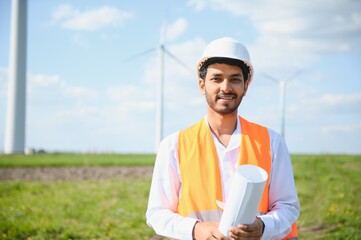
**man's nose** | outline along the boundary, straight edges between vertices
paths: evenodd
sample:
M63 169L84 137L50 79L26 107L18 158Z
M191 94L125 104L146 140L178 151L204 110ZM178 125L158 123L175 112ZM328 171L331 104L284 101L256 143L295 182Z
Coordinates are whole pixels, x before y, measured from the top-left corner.
M220 90L226 93L231 91L232 90L230 82L228 79L224 79L221 84L221 88Z

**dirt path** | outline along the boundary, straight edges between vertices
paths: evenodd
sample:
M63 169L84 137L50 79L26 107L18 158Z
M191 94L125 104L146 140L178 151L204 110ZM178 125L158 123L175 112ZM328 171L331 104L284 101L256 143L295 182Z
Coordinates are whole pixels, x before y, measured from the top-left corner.
M23 168L25 167L17 168L0 168L0 181L9 180L15 180L19 179L26 180L74 180L72 179L81 180L93 180L111 178L129 178L148 177L152 177L153 167L145 167L141 166L137 167L111 167L39 167Z

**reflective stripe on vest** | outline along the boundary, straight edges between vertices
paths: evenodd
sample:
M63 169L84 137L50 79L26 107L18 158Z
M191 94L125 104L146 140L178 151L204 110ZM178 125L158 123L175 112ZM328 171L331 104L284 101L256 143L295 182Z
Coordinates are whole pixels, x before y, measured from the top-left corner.
M223 212L217 205L216 200L223 202L221 179L218 157L211 132L203 118L200 122L184 130L179 132L178 143L178 155L181 179L182 179L182 192L180 196L177 210L180 215L192 217L204 221L219 221ZM268 129L259 125L249 122L240 117L241 127L241 143L238 164L252 164L263 168L270 175L272 161ZM269 180L268 178L258 211L268 213L268 200ZM293 237L297 237L297 231L296 224L293 224L291 233L284 239L289 239Z

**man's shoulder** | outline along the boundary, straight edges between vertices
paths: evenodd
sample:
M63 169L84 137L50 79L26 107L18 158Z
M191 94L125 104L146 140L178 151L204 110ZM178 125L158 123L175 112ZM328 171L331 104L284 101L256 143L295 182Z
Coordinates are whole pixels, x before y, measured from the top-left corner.
M179 131L175 132L174 132L165 137L161 142L162 145L167 144L167 145L171 144L172 146L172 142L174 144L177 140L178 139Z
M202 120L198 122L188 126L178 131L172 133L167 136L162 140L160 145L164 147L171 148L177 145L178 143L178 139L179 135L183 133L187 130L191 130L197 127L197 125L205 118L202 118Z
M204 121L206 120L203 118L197 122L190 125L189 125L178 132L182 132L191 130L197 128L199 125L200 124Z
M256 126L262 127L267 129L270 137L272 139L279 139L281 138L282 140L282 136L276 131L274 129L267 126L261 123L254 122L247 119L241 116L238 117L242 118L245 121Z

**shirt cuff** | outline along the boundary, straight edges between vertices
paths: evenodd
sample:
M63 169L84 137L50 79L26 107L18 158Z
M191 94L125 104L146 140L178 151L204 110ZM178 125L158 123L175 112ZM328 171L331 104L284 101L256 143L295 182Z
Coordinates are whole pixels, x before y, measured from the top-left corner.
M189 240L193 240L193 235L192 237L193 231L193 229L196 222L199 221L199 220L191 218L184 218L184 220L181 224L182 227L181 227L183 231L182 232L182 238L180 239Z
M274 219L273 220L272 216L267 215L258 216L260 217L263 222L265 226L263 234L261 238L261 240L268 239L272 239L273 234L275 230L275 226Z

